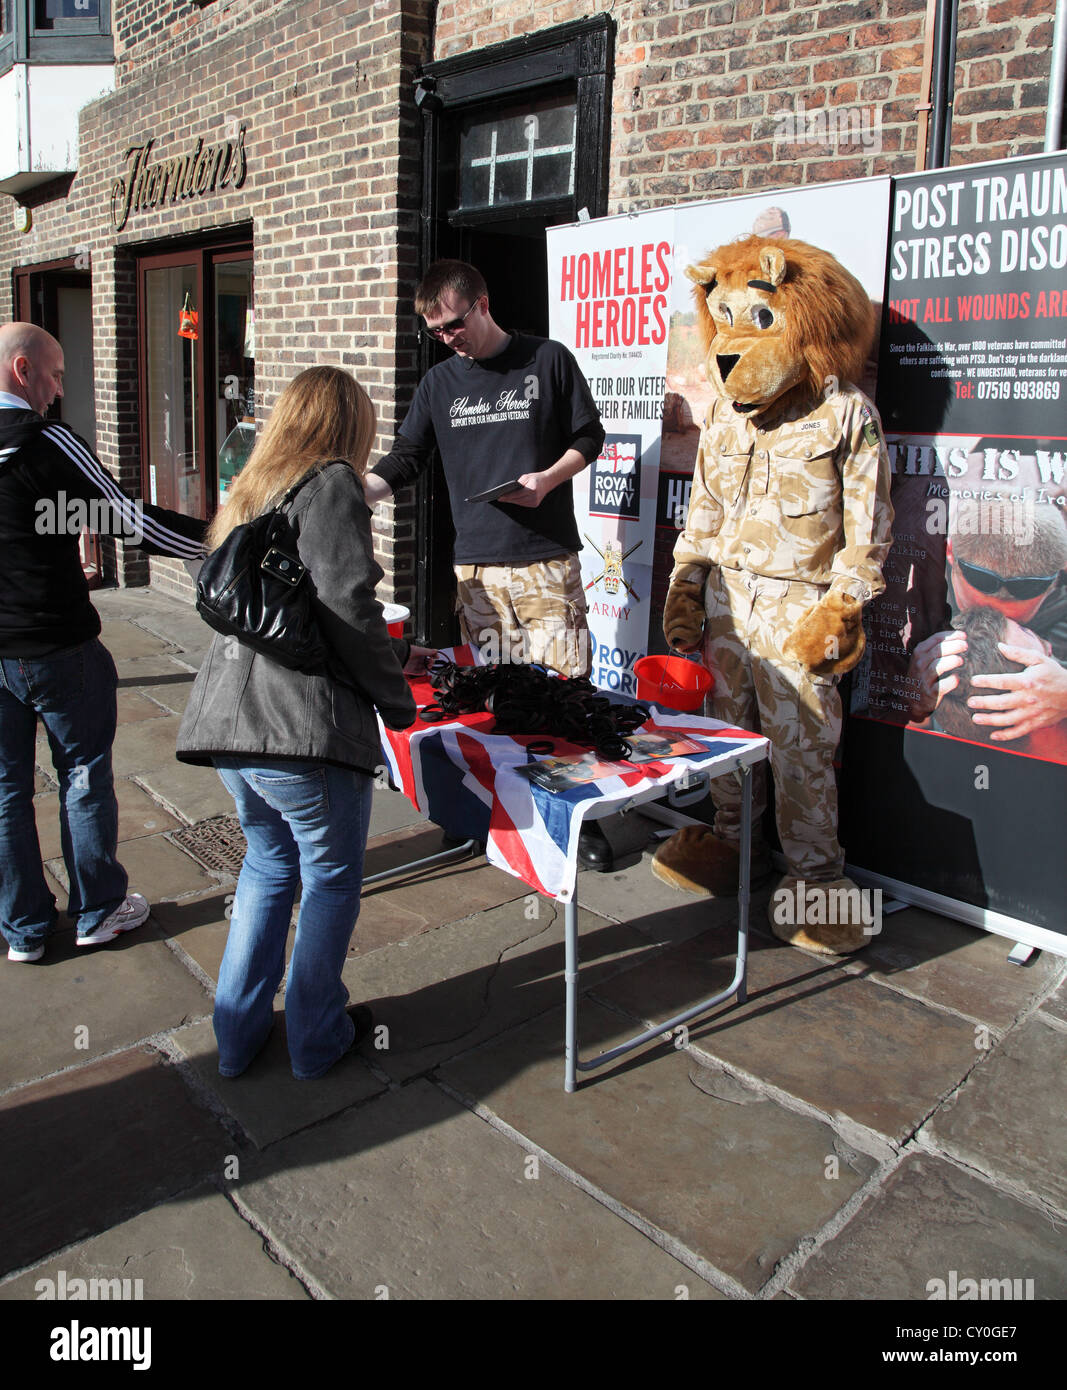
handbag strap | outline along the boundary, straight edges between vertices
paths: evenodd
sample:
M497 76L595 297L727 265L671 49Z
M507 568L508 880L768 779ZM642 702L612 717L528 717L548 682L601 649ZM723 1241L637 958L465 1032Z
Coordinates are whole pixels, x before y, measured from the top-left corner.
M268 547L273 541L275 529L280 523L285 509L292 501L301 488L312 478L323 472L334 463L343 463L346 467L350 465L339 459L313 467L292 485L272 508L273 516L268 535Z

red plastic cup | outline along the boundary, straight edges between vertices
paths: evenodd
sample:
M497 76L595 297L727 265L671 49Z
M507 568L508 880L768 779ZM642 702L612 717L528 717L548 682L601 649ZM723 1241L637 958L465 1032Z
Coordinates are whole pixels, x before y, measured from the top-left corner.
M637 699L654 702L679 711L690 712L700 709L705 698L714 689L714 680L711 674L702 664L672 655L651 655L639 659L633 666L637 680Z
M410 615L410 610L405 606L392 603L383 603L383 612L387 625L388 632L391 637L399 638L403 637L404 624Z

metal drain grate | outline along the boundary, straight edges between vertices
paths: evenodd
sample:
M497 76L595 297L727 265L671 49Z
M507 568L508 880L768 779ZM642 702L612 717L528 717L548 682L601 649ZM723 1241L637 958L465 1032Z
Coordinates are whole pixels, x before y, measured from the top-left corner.
M237 816L220 816L199 822L184 830L174 833L170 838L206 869L235 876L239 874L247 847Z

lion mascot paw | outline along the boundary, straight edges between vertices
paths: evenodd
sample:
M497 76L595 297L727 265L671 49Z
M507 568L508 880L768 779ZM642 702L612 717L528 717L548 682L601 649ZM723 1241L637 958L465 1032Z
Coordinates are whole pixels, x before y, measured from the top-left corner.
M783 648L784 655L796 657L810 673L820 676L832 676L846 673L854 668L862 658L866 646L862 618L862 604L850 595L831 592L807 610L798 622Z
M663 634L671 649L684 653L691 653L700 647L704 627L705 613L702 582L680 580L671 585L666 598L662 622Z

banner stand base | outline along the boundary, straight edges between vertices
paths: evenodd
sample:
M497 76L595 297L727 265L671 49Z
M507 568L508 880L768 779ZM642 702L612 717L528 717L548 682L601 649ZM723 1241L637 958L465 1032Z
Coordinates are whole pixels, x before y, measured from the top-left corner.
M1067 958L1067 936L999 913L847 864L844 872L859 885L879 888L908 905L924 909L1008 938L1017 944L1014 950L1031 949L1047 950ZM1013 963L1024 963L1025 958L1017 958Z

